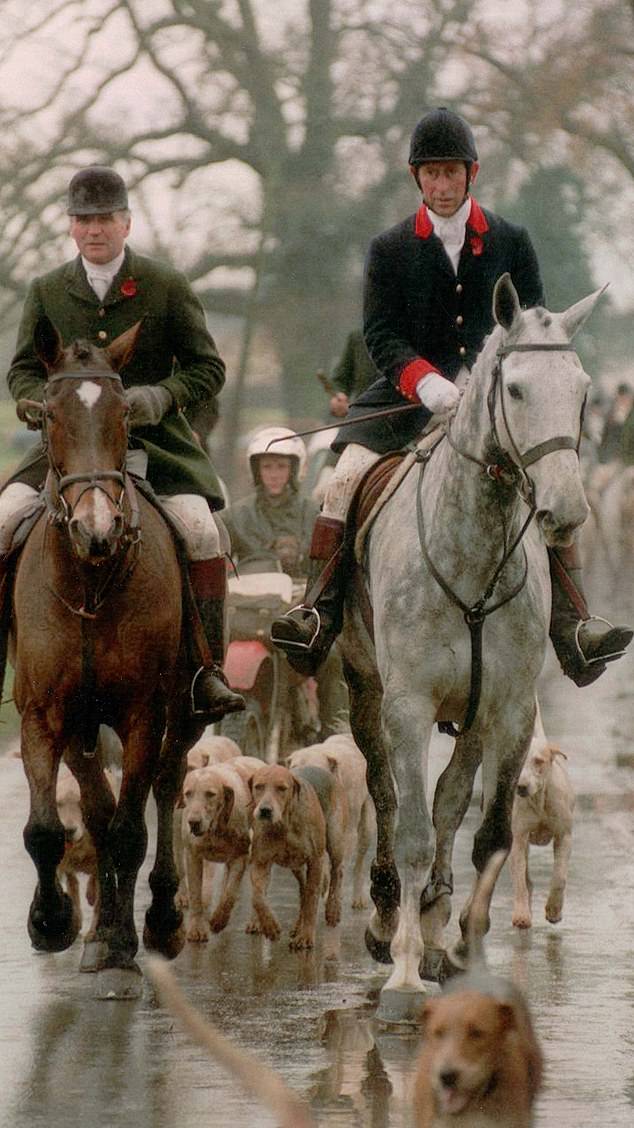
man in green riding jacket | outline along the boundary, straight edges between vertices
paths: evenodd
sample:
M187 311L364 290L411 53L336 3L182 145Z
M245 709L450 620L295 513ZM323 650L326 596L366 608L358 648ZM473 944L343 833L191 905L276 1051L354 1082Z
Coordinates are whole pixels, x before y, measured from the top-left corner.
M171 266L140 255L126 244L131 224L126 185L117 172L105 166L91 166L78 171L69 182L67 211L70 218L70 234L80 252L73 260L35 279L29 286L20 323L15 354L7 378L13 399L43 399L48 373L34 351L34 328L40 316L47 315L61 334L65 346L80 338L102 348L140 321L141 325L134 354L120 371L130 409L130 448L126 467L134 475L148 480L184 539L189 577L212 659L193 671L192 710L210 723L245 706L242 698L228 688L222 672L226 565L219 532L212 511L224 505L221 488L211 463L192 433L186 415L218 393L225 380L225 366L206 327L204 312L187 279ZM49 463L41 442L31 450L0 495L0 564L10 547L12 531L44 483Z

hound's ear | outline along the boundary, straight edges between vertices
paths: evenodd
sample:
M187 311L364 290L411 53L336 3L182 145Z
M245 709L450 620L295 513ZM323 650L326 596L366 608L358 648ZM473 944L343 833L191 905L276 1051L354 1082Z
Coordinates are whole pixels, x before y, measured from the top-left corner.
M36 355L49 372L55 370L62 361L63 353L63 343L60 333L48 316L44 315L38 319L34 331L34 347Z
M506 1031L515 1028L516 1024L516 1016L513 1006L509 1003L498 1003L498 1013L502 1027L502 1029Z
M421 1010L419 1017L419 1023L422 1031L424 1032L433 1014L435 1007L435 999L428 999Z
M235 793L233 787L229 785L224 785L223 791L224 795L223 807L222 812L223 820L226 824L230 818L235 802Z
M497 323L510 332L519 321L521 314L521 309L517 293L512 281L510 274L506 272L500 276L495 286L493 296L493 314Z
M118 372L129 363L133 356L142 325L142 321L140 320L114 340L104 350L108 358L113 369Z

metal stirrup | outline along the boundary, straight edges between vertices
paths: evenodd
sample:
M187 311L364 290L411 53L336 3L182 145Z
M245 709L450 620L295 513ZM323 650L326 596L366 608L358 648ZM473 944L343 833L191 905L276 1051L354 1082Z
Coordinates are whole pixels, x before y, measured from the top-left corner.
M290 618L294 612L299 611L308 616L314 616L316 620L316 627L312 638L310 642L306 643L295 641L289 639L276 637L272 628L270 634L271 640L274 644L285 650L311 652L318 637L321 630L321 617L319 612L316 607L310 607L300 604L290 609L283 618Z

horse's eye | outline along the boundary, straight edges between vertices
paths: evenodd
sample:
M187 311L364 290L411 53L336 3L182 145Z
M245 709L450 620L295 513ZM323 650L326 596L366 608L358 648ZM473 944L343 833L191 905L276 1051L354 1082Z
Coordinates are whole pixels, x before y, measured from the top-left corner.
M519 400L523 400L523 395L522 391L518 385L513 383L509 383L507 387L509 394L512 399Z

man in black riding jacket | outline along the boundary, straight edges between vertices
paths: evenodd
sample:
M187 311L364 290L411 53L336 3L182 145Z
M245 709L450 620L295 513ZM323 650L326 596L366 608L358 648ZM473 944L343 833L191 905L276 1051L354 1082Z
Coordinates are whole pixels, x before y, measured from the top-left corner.
M351 406L346 425L337 435L332 448L341 455L315 525L310 553L311 565L305 603L273 624L272 637L294 667L308 673L320 664L341 627L345 580L341 559L347 510L361 477L381 454L400 449L417 439L432 416L445 414L456 407L460 395L454 381L468 373L494 324L492 296L497 279L508 271L524 308L542 305L544 298L537 257L527 232L480 206L471 193L480 167L471 127L457 114L441 106L427 113L415 127L411 139L409 169L423 197L418 212L372 240L366 261L364 299L364 334L370 355L381 375ZM553 588L551 637L563 671L579 685L588 685L604 671L606 662L622 655L634 632L590 617L582 591L580 563L575 546L549 550ZM366 421L361 416L409 403L420 403L420 409Z
M183 537L188 560L188 575L210 652L195 671L192 686L192 710L210 723L245 707L242 697L229 689L222 672L226 564L212 510L224 506L222 490L209 459L197 442L185 415L217 394L225 381L225 366L206 327L204 310L185 277L169 265L140 255L126 244L131 222L126 185L115 169L91 165L75 173L69 185L67 210L70 221L70 234L80 253L72 260L34 280L29 287L18 332L16 350L7 378L12 397L42 400L48 373L34 350L34 329L44 314L56 325L65 346L80 338L103 348L138 322L141 326L133 354L120 371L129 406L130 444L127 467L131 473L148 480ZM33 448L0 494L0 576L15 524L43 486L49 462L41 442Z

